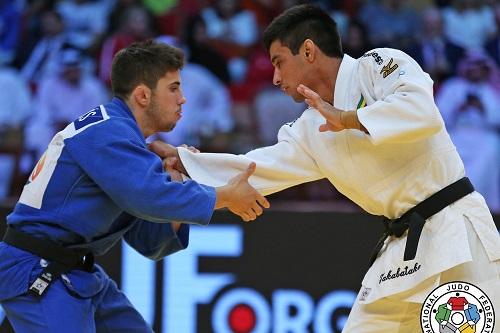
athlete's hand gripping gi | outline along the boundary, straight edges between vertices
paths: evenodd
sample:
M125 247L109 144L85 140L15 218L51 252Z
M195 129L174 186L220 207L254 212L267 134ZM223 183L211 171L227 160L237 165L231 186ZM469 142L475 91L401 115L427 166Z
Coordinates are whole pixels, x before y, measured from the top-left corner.
M156 140L148 145L148 148L163 159L164 168L166 169L168 167L188 176L190 176L185 169L179 156L177 148L169 144L159 140ZM198 152L200 151L190 146L189 150L193 152Z
M175 159L171 159L170 161L165 160L163 163L164 169L168 172L170 176L172 181L177 182L181 182L183 181L182 174L178 171L173 168L173 163L175 163ZM175 232L178 232L181 225L181 223L179 222L173 221L172 223L172 227Z

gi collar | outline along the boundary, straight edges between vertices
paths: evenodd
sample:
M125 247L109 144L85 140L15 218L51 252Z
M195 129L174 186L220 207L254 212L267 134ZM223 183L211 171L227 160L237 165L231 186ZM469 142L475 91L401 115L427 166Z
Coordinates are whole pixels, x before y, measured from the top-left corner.
M354 72L357 67L357 60L353 58L346 54L344 56L341 62L337 76L334 89L334 96L333 103L334 107L341 109L345 107L346 100L350 99L350 95L352 92L352 85L351 83L354 78Z
M120 98L115 96L112 100L111 103L117 106L119 110L124 111L126 111L124 113L130 118L134 120L135 123L136 121L136 120L132 112L129 107L125 102L124 100Z

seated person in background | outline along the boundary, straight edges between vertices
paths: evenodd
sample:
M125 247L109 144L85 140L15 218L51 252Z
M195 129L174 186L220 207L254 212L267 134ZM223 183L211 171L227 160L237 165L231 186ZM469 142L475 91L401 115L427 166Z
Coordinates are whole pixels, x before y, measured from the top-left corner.
M471 53L459 63L458 75L452 77L443 83L436 96L436 102L441 111L450 135L463 161L467 172L477 190L483 194L491 210L500 212L500 93L494 85L492 80L498 71L497 66L486 54L477 51Z
M57 75L47 76L41 80L33 102L34 114L25 131L26 140L25 144L26 150L34 152L36 157L40 157L53 136L71 122L95 106L105 102L108 98L108 91L100 81L93 75L87 74L82 69L83 56L79 50L74 48L67 48L60 51L58 61L59 66Z
M32 112L30 91L27 83L16 69L5 64L0 61L0 160L0 200L10 195L10 191L13 180L15 185L17 179L12 179L19 171L19 162L23 150L24 128Z

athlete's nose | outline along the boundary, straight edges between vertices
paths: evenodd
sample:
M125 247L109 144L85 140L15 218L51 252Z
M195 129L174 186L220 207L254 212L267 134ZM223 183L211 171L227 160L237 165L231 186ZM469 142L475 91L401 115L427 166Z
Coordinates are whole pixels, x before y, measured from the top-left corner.
M273 75L273 84L277 86L279 86L281 83L281 77L278 69L275 69Z

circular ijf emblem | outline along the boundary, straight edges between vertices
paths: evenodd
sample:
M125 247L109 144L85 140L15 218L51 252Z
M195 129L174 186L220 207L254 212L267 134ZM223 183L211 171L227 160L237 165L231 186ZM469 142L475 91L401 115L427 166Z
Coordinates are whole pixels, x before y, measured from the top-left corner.
M495 321L495 315L493 305L488 297L481 289L470 283L455 281L440 286L432 291L426 299L422 307L420 318L422 332L427 333L492 333Z

